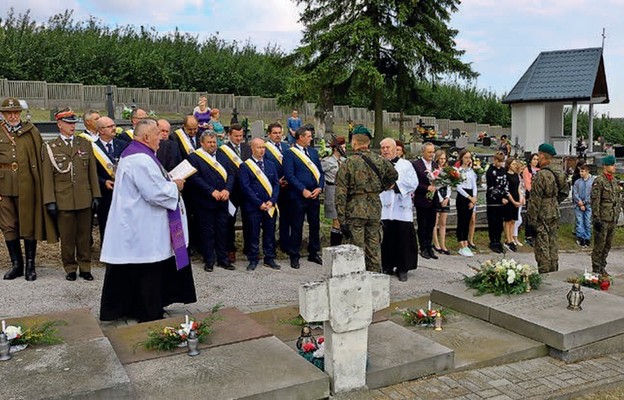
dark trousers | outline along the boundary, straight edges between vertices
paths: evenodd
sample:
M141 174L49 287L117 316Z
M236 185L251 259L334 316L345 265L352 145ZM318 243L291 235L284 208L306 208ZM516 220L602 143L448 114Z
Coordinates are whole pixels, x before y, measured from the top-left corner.
M489 240L491 244L500 244L502 232L503 232L503 206L500 204L487 204L487 213L488 228Z
M457 230L456 232L458 241L467 241L470 221L473 213L473 209L469 208L470 202L468 199L460 194L458 194L456 199L457 219ZM472 190L465 190L471 197L472 195Z
M262 229L262 244L265 261L274 260L276 256L275 234L276 214L271 217L267 211L248 211L243 214L244 223L248 228L248 242L246 246L248 252L247 257L250 262L258 262L259 258L259 250L260 232Z
M66 273L76 272L79 266L81 272L91 272L91 235L92 213L91 207L80 210L60 210L57 217L59 234L61 243L61 256L64 269Z
M290 219L289 208L291 201L287 188L281 188L278 196L279 218L279 236L280 246L283 251L287 251L288 242L289 242L291 228L290 227Z
M100 200L99 205L97 210L98 226L100 234L100 247L103 242L106 224L107 222L108 216L112 201L112 195L109 196L104 194Z
M228 213L227 208L223 207L209 209L197 209L195 213L197 217L198 227L198 242L200 246L204 262L208 264L214 264L216 254L216 260L220 263L226 264L227 259L226 248L226 236L222 233L222 229L228 222Z
M416 207L417 213L417 232L419 245L421 250L432 250L432 243L433 231L435 226L436 212L435 208L433 207Z
M317 255L320 251L320 201L317 199L298 199L296 200L291 200L290 210L291 233L288 248L288 252L291 257L299 258L302 239L304 220L307 217L309 228L309 238L308 251L310 255Z

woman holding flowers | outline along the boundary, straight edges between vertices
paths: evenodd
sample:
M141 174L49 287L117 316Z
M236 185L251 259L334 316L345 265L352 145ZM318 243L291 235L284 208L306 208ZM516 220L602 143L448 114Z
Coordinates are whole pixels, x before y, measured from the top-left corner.
M450 255L446 245L446 227L448 214L450 210L450 206L451 188L448 186L443 186L438 188L435 194L436 221L433 233L433 239L434 249L439 253ZM437 164L439 174L442 169L447 166L447 155L445 150L437 150L435 154L435 161Z
M456 200L457 216L457 239L460 245L459 254L465 256L470 257L474 255L469 246L468 237L470 221L471 221L474 209L477 203L477 177L472 167L472 153L465 149L460 152L459 157L460 165L459 170L460 174L464 177L464 181L457 186L457 191L458 195Z

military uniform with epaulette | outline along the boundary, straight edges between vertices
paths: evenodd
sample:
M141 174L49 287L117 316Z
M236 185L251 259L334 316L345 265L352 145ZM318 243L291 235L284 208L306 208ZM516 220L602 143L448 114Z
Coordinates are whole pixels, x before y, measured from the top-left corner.
M0 226L5 238L12 266L10 270L4 275L4 279L11 280L26 275L25 279L33 282L36 278L35 265L36 241L46 239L50 242L56 242L56 237L52 219L44 212L41 189L41 154L42 138L37 128L30 122L20 121L21 106L18 99L8 98L1 103L0 111L4 117L0 124ZM24 272L24 262L19 238L23 238L26 257L26 272Z
M382 206L379 194L392 186L398 178L398 173L391 163L380 156L367 149L357 152L341 164L336 177L336 186L335 201L338 220L343 228L348 227L345 237L349 242L364 249L366 266L367 271L381 272L381 227L380 223ZM377 170L372 167L368 163L372 164ZM348 234L352 236L349 241Z

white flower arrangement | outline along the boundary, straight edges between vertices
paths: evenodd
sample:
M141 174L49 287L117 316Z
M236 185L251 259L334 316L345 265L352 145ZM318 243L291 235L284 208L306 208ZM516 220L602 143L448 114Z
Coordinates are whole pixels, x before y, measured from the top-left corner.
M541 283L541 279L537 267L531 265L518 263L513 259L502 259L497 261L489 260L485 262L478 268L472 268L477 273L473 276L463 278L465 282L469 287L479 290L477 294L492 293L496 295L505 294L520 294L538 288Z

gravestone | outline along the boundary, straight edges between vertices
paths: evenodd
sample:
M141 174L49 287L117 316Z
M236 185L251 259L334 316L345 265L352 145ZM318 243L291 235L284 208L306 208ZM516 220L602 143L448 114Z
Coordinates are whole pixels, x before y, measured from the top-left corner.
M373 312L389 306L389 276L365 271L364 253L361 248L350 244L323 249L323 264L325 276L323 281L300 285L299 298L301 316L307 321L323 321L325 338L325 371L329 374L332 393L341 393L366 387L366 376L368 328L372 321Z
M252 123L251 130L251 138L264 138L265 134L264 124L263 120L257 120Z
M466 148L468 145L468 136L460 136L456 141L455 147L462 149Z

